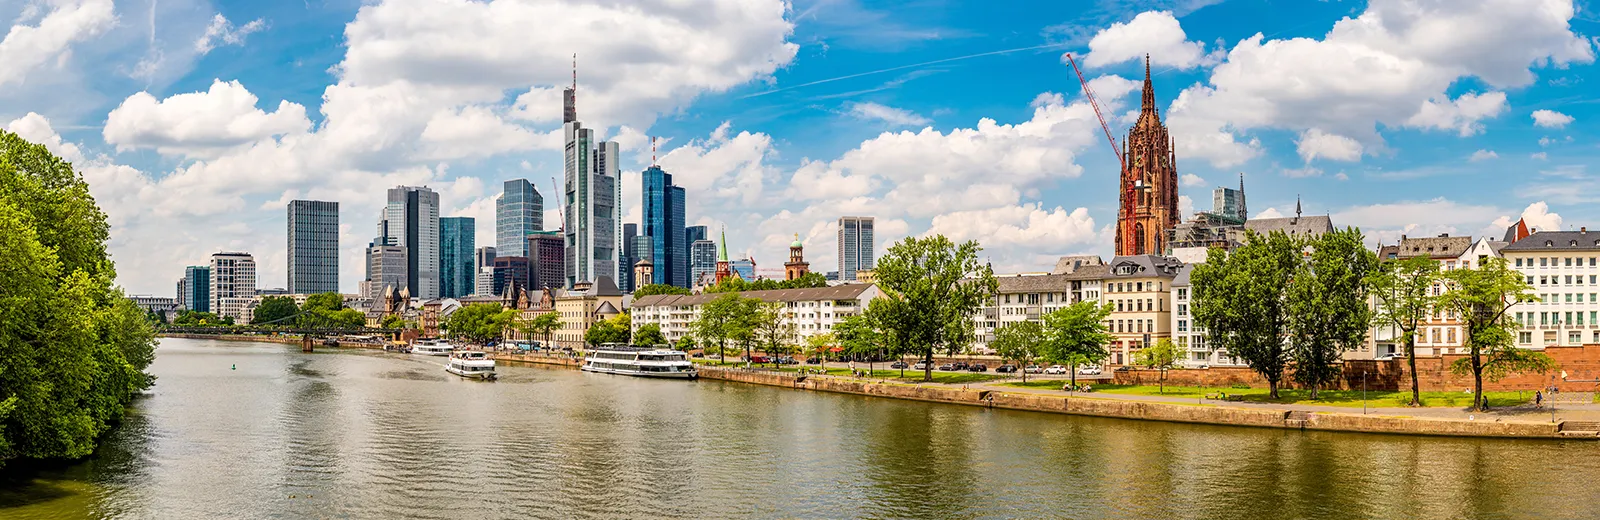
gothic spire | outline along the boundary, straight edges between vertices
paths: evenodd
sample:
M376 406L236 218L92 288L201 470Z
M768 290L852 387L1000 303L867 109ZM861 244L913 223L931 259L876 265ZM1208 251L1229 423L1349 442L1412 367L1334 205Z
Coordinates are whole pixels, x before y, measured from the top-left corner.
M718 261L725 262L729 261L726 244L726 240L725 225L721 232L721 241Z
M1147 53L1146 58L1145 77L1143 86L1142 97L1141 113L1151 113L1156 110L1156 105L1150 69L1150 58Z

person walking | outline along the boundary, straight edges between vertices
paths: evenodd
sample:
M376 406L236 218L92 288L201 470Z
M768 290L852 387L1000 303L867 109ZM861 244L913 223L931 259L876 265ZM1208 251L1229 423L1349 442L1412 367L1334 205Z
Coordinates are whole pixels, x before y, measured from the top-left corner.
M1536 391L1535 402L1536 408L1542 408L1543 393L1540 391Z

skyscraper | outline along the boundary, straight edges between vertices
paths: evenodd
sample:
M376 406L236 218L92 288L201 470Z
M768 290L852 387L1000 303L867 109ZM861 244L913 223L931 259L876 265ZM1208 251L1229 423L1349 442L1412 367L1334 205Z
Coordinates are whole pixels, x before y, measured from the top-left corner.
M643 200L643 218L641 234L651 237L652 247L649 256L653 264L653 283L687 287L689 262L685 240L685 190L672 184L672 176L657 166L651 166L642 172L641 177Z
M497 253L496 248L491 246L478 247L475 252L474 271L475 275L473 295L489 295L493 293L492 278L492 266Z
M439 219L440 225L440 298L457 298L473 294L475 287L475 219L470 217L444 217Z
M593 131L582 126L575 116L575 86L565 92L564 131L565 142L564 181L562 199L567 260L566 265L566 287L581 282L595 282L602 276L614 281L619 275L621 229L618 220L618 208L620 200L620 152L616 142L594 142Z
M737 274L742 279L749 281L755 281L757 278L756 269L756 265L753 259L746 258L744 259L738 259L730 261L730 266L733 272Z
M189 310L200 312L211 312L210 298L211 268L207 266L187 266L185 270L184 287L185 292L184 303Z
M526 240L529 234L542 229L543 197L530 182L524 179L504 181L503 192L496 202L496 245L498 253L507 256L526 256Z
M619 289L625 292L633 292L636 288L631 266L639 260L639 252L634 246L634 239L638 234L638 225L634 223L624 223L622 237L623 250L619 272L618 283Z
M368 262L369 282L367 286L367 293L364 297L376 300L382 296L386 288L393 287L398 291L403 289L409 292L409 265L407 249L399 246L377 244L370 247L367 253Z
M210 308L220 317L231 317L237 320L243 320L249 303L256 295L257 288L256 265L252 255L242 252L220 252L211 255L210 276Z
M439 297L440 238L439 227L439 198L437 193L426 187L399 186L388 190L388 200L380 224L378 245L398 246L406 249L407 273L407 287L412 298L431 299Z
M1224 187L1218 187L1214 189L1213 198L1213 212L1226 219L1231 223L1243 224L1248 218L1245 200L1243 176L1241 172L1239 189L1235 190Z
M637 235L629 239L630 243L628 246L638 252L628 265L626 270L630 272L629 276L632 277L633 264L637 264L639 260L649 258L654 267L655 262L653 259L653 238L647 235ZM652 279L648 280L633 280L634 284L626 290L632 292L643 286L659 283L655 278L655 268L652 267Z
M563 284L565 270L564 265L564 241L558 231L536 231L528 237L528 249L530 266L529 289L561 288Z
M701 239L693 242L690 247L691 267L691 285L697 285L703 282L709 284L714 283L714 278L709 278L715 274L717 255L715 242L707 239Z
M708 230L707 226L701 225L689 226L685 227L685 239L684 243L690 246L697 241L709 239Z
M295 200L288 203L288 248L288 291L292 294L310 294L330 292L339 292L339 202Z
M838 219L837 241L839 272L839 281L853 281L857 279L856 271L873 269L875 264L874 233L874 217L855 217L848 216Z
M529 289L531 269L528 257L510 256L496 256L492 268L492 283L491 294L498 296L506 296L513 283L519 289Z
M1116 230L1115 255L1120 256L1164 254L1169 233L1180 221L1177 171L1171 137L1161 120L1152 84L1147 54L1140 115L1123 143L1124 149L1119 190L1119 213Z

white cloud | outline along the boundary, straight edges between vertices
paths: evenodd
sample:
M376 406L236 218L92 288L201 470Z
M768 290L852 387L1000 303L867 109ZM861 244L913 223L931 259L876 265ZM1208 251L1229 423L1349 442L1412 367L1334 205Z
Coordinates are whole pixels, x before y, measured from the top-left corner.
M1142 58L1149 55L1152 65L1174 67L1185 69L1214 62L1204 51L1204 44L1186 40L1187 36L1178 21L1171 12L1163 11L1142 12L1126 23L1115 23L1097 33L1088 43L1090 51L1083 59L1083 64L1088 67L1102 67Z
M1537 152L1529 155L1531 159L1543 161L1548 159L1548 156L1546 152Z
M1483 94L1472 93L1464 94L1453 101L1436 101L1431 99L1423 102L1421 109L1407 121L1408 125L1417 127L1450 130L1456 130L1463 138L1483 131L1479 120L1495 117L1508 109L1505 93L1496 91Z
M1093 220L1084 207L1069 211L1058 206L1048 210L1036 203L979 210L955 212L933 217L929 230L922 235L942 234L954 241L977 240L987 248L1037 247L1042 244L1056 248L1093 242L1097 235Z
M1181 176L1181 182L1184 187L1197 187L1207 185L1206 180L1195 174L1185 174Z
M1180 194L1178 207L1179 209L1179 220L1182 220L1184 215L1190 215L1194 213L1193 199L1187 196L1181 195Z
M21 83L32 70L54 62L59 63L70 58L72 44L97 36L116 24L112 0L55 0L47 3L29 3L29 9L36 9L49 5L51 10L40 19L38 25L13 25L0 43L0 87L10 83Z
M728 127L725 123L708 138L693 140L672 150L659 158L660 167L673 175L674 184L682 186L692 195L691 206L715 207L716 202L707 203L707 200L753 204L763 195L763 186L766 181L777 176L776 170L765 162L774 153L772 138L765 134L742 131L730 137Z
M266 29L266 22L262 19L257 19L237 27L219 12L213 17L204 34L194 42L195 51L200 54L205 54L219 46L226 45L243 45L248 35Z
M921 126L930 124L931 120L908 110L892 107L870 102L863 102L849 104L849 114L855 118L867 121L881 121L891 126Z
M1562 113L1549 110L1542 109L1531 112L1531 116L1536 126L1544 128L1553 128L1558 129L1563 128L1574 120L1573 117Z
M1465 231L1469 232L1486 220L1503 211L1493 206L1465 204L1441 198L1423 201L1407 201L1355 206L1338 211L1330 215L1335 226L1353 226L1361 228L1369 241L1387 244L1397 243L1402 235L1417 236L1433 236L1446 233L1455 235Z
M73 143L64 141L56 132L48 120L39 114L30 112L24 116L7 124L6 130L24 139L37 144L42 144L52 153L63 159L75 164L82 163L85 159L80 147Z
M164 154L182 154L194 156L213 157L226 150L280 135L306 133L311 125L303 106L285 101L280 102L276 110L269 113L256 107L258 98L237 81L225 82L216 79L207 91L178 94L159 101L147 92L140 92L129 97L108 115L103 134L105 141L121 150L154 148Z
M1281 170L1282 175L1291 178L1304 178L1321 176L1323 172L1321 169L1308 166L1301 168L1285 168Z
M1312 128L1302 133L1297 144L1297 150L1302 159L1309 163L1318 157L1340 161L1358 161L1362 153L1362 145L1354 139L1338 135L1330 134L1316 128Z
M1519 217L1530 231L1558 231L1562 229L1563 220L1560 215L1549 211L1548 204L1544 201L1538 201L1530 204L1520 213ZM1497 240L1503 238L1507 229L1516 223L1516 219L1509 216L1499 216L1479 233Z
M1486 160L1495 159L1499 157L1497 153L1491 150L1484 149L1480 149L1471 154L1468 161L1477 162Z

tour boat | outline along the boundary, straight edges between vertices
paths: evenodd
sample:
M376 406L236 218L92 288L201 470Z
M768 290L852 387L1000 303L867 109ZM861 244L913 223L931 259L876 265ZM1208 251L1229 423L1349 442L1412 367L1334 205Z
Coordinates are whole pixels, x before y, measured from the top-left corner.
M673 350L643 347L603 346L590 352L581 367L582 371L646 377L693 379L697 377L697 371L693 363L689 361L685 353Z
M411 351L413 354L433 356L448 356L455 351L455 347L447 342L439 340L419 340L412 345Z
M486 353L479 351L465 351L451 352L449 361L445 366L446 371L459 376L484 380L491 380L496 379L495 360L488 357Z

